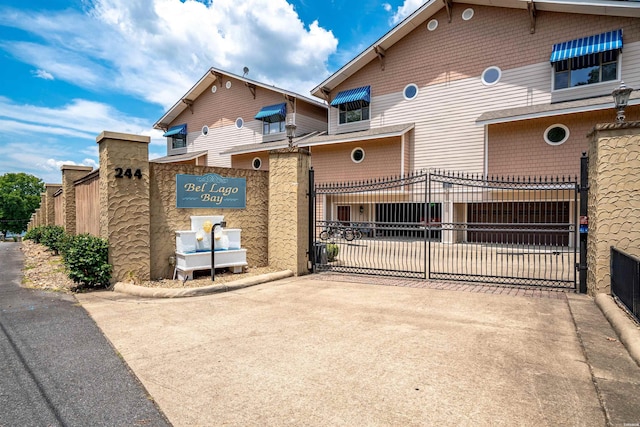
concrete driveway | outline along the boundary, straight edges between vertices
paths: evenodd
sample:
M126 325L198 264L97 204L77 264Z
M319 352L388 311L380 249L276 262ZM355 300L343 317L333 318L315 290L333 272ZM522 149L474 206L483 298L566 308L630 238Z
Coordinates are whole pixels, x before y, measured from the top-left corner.
M640 422L640 370L620 343L592 299L582 295L547 293L530 296L498 295L478 292L423 289L321 280L321 276L307 276L277 281L229 293L182 299L144 299L106 291L77 296L174 425L404 425L460 425L601 426Z

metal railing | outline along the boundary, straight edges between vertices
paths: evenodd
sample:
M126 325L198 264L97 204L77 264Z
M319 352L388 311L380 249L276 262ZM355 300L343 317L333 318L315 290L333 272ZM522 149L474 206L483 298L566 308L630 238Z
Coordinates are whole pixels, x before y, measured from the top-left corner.
M611 249L610 265L611 271L611 289L612 295L620 301L636 319L636 321L640 321L640 259L639 259L612 246Z

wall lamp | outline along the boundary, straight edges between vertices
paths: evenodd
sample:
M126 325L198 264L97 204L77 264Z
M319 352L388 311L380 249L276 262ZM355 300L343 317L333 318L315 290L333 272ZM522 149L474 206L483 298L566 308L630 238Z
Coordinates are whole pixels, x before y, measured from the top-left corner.
M295 131L297 127L293 122L290 118L290 120L285 126L286 130L286 134L288 138L288 140L289 148L293 148L293 139L295 136Z
M623 81L621 81L621 85L616 89L612 93L612 97L614 98L615 106L617 110L616 122L620 123L624 123L626 119L624 111L628 103L629 98L631 93L634 89L626 87Z

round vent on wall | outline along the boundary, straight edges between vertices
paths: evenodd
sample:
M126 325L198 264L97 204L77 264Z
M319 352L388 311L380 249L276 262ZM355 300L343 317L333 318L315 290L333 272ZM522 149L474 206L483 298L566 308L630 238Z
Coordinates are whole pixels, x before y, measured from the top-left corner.
M474 15L474 11L472 8L468 8L464 10L462 14L462 19L466 21L471 20Z
M226 85L226 89L230 89L232 84L231 85L231 81L227 81L225 87Z
M487 86L494 85L500 81L501 75L501 69L496 66L492 66L485 69L482 74L481 78L483 84Z
M214 93L216 93L217 89L217 86L214 84L211 88L211 92Z
M242 118L237 118L235 122L236 128L238 129L242 129L244 122Z
M209 133L209 129L206 125L202 127L202 135L205 136Z
M254 170L258 170L261 168L262 162L260 158L258 157L257 157L252 160L252 166Z
M354 163L359 163L363 161L365 156L365 152L362 148L358 147L358 148L353 149L351 153L351 158Z
M547 144L555 146L563 144L568 138L570 134L568 127L562 124L555 124L550 126L545 130L544 135L544 139Z
M406 100L412 100L416 98L418 94L418 88L416 84L411 83L406 86L403 91L403 95Z
M427 25L427 29L430 31L434 31L438 26L438 21L435 19L433 19L429 21Z

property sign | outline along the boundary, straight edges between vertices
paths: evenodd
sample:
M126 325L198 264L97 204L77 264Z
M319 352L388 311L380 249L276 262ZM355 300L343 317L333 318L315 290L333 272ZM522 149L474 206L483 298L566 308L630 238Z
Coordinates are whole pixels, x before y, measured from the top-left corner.
M217 208L240 209L246 208L246 178L226 178L217 174L193 175L178 174L176 177L176 204L177 208Z

